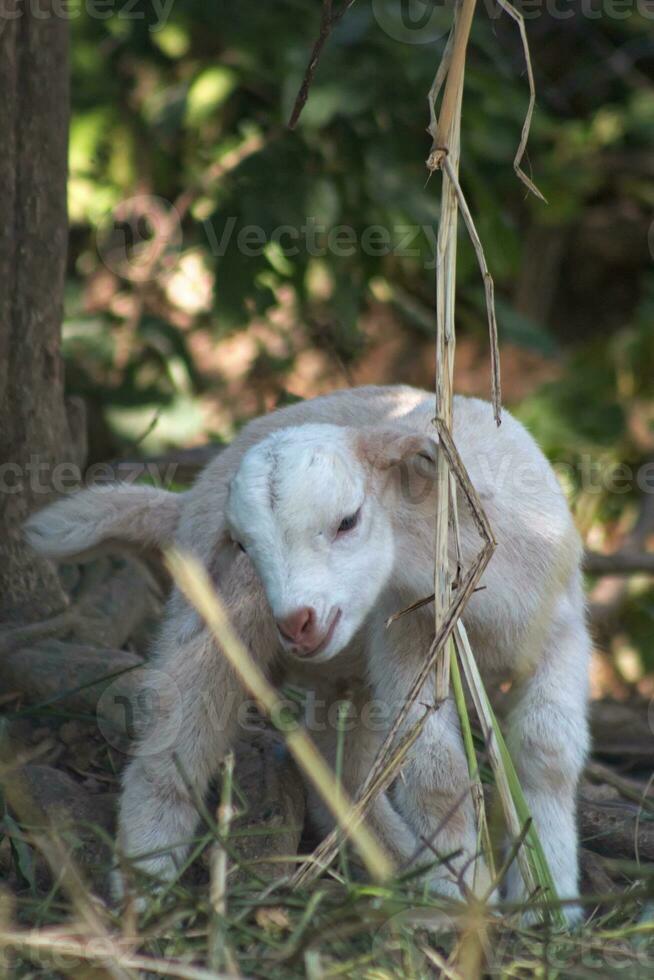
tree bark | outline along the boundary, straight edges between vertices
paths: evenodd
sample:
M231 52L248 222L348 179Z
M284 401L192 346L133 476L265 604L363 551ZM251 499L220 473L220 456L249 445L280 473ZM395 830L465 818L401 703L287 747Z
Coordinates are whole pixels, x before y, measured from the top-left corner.
M69 103L68 58L68 22L51 0L41 0L37 10L34 4L19 5L4 12L0 32L0 130L3 145L0 157L0 443L0 620L32 621L59 611L66 602L55 571L49 563L30 553L23 544L20 528L27 514L47 502L56 478L55 466L62 463L83 463L82 413L79 405L67 414L60 344L67 238L66 186Z

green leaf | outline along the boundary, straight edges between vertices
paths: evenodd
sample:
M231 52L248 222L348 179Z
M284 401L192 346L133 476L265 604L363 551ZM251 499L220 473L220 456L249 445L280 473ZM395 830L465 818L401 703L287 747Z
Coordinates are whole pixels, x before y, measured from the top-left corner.
M186 122L188 126L198 125L213 115L232 93L236 87L238 79L234 71L223 66L215 66L203 70L196 78L189 89L187 97Z

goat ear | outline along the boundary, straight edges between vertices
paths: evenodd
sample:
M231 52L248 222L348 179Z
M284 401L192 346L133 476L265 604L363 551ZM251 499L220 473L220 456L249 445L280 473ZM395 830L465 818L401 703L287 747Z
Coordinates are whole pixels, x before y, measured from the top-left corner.
M91 557L101 545L135 546L140 549L165 548L173 543L181 511L182 495L147 486L118 484L90 488L63 499L32 515L24 525L25 537L33 549L42 555L55 559L74 557Z
M369 464L379 469L386 469L419 458L427 461L427 470L435 472L438 442L436 437L397 428L378 428L362 429L358 436L358 452Z

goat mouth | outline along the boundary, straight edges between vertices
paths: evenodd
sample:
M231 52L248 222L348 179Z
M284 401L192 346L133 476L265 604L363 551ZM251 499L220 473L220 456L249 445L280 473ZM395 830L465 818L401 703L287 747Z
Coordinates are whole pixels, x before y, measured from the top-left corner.
M335 631L336 627L342 616L342 610L339 608L334 615L324 637L316 647L309 651L304 652L295 647L292 652L299 658L303 660L310 660L322 652L330 643Z

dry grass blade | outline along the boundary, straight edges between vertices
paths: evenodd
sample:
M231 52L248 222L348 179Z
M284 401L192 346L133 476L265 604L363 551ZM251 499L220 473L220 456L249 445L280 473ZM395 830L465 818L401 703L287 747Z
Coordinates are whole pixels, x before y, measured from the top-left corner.
M449 176L443 173L441 207L437 243L436 286L436 346L435 417L441 420L451 429L452 421L453 379L455 343L455 300L457 233L457 197ZM448 44L429 95L430 118L433 141L427 164L429 170L437 169L445 157L449 157L453 172L458 173L460 146L460 125L466 51L476 0L464 0L455 11L455 20L451 40ZM434 630L438 637L450 600L451 580L448 561L450 510L450 481L446 458L439 454L437 465L436 492L436 526L434 554ZM436 696L438 703L448 696L450 685L450 656L445 643L436 663ZM446 72L445 87L441 109L434 133L435 101Z
M430 595L415 601L390 616L386 621L385 626L387 629L401 618L420 609L434 600L434 593Z
M514 160L514 170L517 176L534 195L542 201L547 203L543 195L523 170L521 165L526 149L533 115L535 107L536 92L528 40L523 15L507 0L497 0L500 6L518 25L524 51L529 88L529 102L522 129L521 138Z
M478 532L483 541L494 550L496 543L491 526L481 504L479 497L470 479L450 433L449 429L442 420L436 419L435 424L439 438L440 446L447 459L448 465L455 479L458 486L466 500Z
M427 165L430 170L441 168L443 175L442 194L437 249L436 417L435 422L442 450L438 461L434 583L436 645L446 620L450 583L448 538L450 510L458 544L459 529L456 501L449 475L455 476L469 503L478 529L487 544L481 554L487 563L495 544L490 527L451 438L453 366L455 338L454 317L457 212L460 208L483 276L490 336L493 410L498 426L501 421L501 395L498 335L494 301L494 286L476 228L459 182L460 124L466 53L475 7L475 0L463 0L456 11L452 43L448 47L429 94L430 126L433 142ZM456 646L482 727L508 826L515 839L520 839L524 823L530 823L525 835L527 846L517 848L517 858L527 890L534 895L539 888L544 898L556 901L554 885L538 836L530 821L526 802L481 680L463 624L458 619L468 595L460 605L456 600L449 608L449 614L459 604L455 625ZM476 759L455 651L444 643L438 661L436 684L437 702L449 695L451 669L455 672L455 695L474 789L473 796L477 810L478 830L490 856L490 845L478 780ZM535 100L535 89L523 17L505 0L499 0L501 6L518 23L524 46L530 90L530 101L514 166L520 178L537 196L543 197L519 167L525 151ZM446 73L446 83L440 115L436 124L435 101ZM463 593L470 585L469 575L462 586Z
M494 283L487 264L482 244L459 182L457 175L451 166L449 159L445 157L442 163L442 168L449 178L456 193L459 207L465 222L468 233L477 257L484 284L489 331L491 358L492 400L495 419L498 427L501 423L501 388L498 332L494 296Z
M167 555L167 564L179 587L206 622L222 652L227 658L243 685L259 703L283 734L288 747L301 769L320 795L345 834L351 839L372 878L378 881L386 881L395 870L389 857L365 824L352 822L352 805L340 784L305 730L284 713L283 704L278 695L265 678L233 630L222 602L216 593L205 569L195 558L170 551Z
M454 134L458 143L458 131L460 123L461 103L467 46L476 5L476 0L464 0L455 10L455 21L451 49L448 41L444 55L448 59L446 63L447 75L444 94L430 159L440 152L444 154L453 152L452 139ZM432 92L436 98L440 86L438 72L430 96L430 102L433 120L435 113L433 109ZM439 165L434 157L432 169L436 169Z
M441 954L432 948L422 944L419 948L432 965L439 971L438 976L446 978L449 980L464 980L463 975L450 965Z
M456 197L451 191L449 178L443 177L442 208L437 247L438 253L436 296L437 304L436 376L435 387L435 415L450 428L452 422L453 374L455 338L454 325L454 306L456 263ZM449 471L445 457L439 453L437 463L434 562L434 629L437 636L441 627L450 598L451 582L448 559L449 541ZM449 658L444 651L437 662L436 698L440 702L449 694ZM458 146L458 130L452 141Z
M430 90L428 94L428 104L430 115L430 123L428 131L435 142L438 126L438 120L435 109L435 104L437 100L444 81L447 76L451 64L454 36L453 28L450 33L440 62Z
M386 620L385 627L388 628L400 619L409 614L429 604L434 601L434 593L430 595L419 599L393 614ZM459 567L458 580L453 585L453 589L459 587L461 570ZM484 591L486 586L478 586L472 592Z
M217 816L217 823L220 839L213 844L210 860L210 890L209 894L211 913L208 938L209 956L209 964L214 971L225 969L230 976L238 976L239 972L235 962L234 955L227 941L226 928L227 896L228 853L220 843L228 838L231 824L234 814L232 799L234 764L234 753L229 751L225 759L223 767L221 798Z

